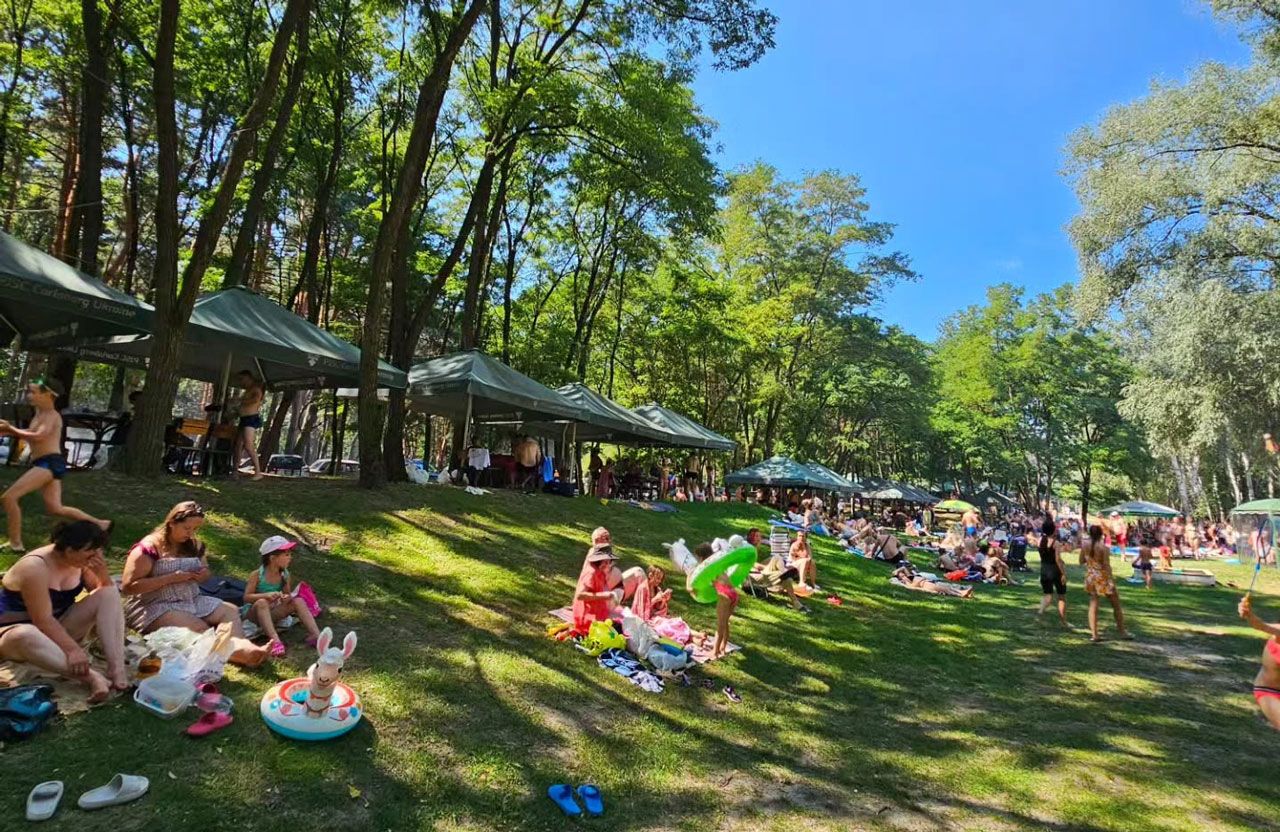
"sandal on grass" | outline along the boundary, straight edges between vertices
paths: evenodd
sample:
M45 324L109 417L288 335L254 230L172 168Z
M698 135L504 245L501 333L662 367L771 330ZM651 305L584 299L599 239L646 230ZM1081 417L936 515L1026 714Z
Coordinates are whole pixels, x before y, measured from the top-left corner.
M127 803L142 797L149 790L149 781L146 777L137 775L116 774L107 784L91 790L81 795L77 803L81 809L94 810Z
M589 815L595 817L603 816L604 810L604 805L602 795L598 787L591 784L585 784L578 787L576 794L583 802Z
M64 785L62 781L46 781L35 786L29 794L26 806L26 820L31 821L41 821L49 819L57 810L64 792Z
M549 787L547 791L548 796L561 810L568 817L578 817L582 815L582 810L573 799L574 792L572 788L565 784L557 784Z

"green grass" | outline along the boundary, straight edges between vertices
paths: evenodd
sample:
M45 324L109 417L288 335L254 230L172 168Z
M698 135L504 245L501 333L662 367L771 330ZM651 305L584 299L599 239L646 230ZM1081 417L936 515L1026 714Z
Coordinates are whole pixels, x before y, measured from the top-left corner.
M884 565L848 559L823 542L818 548L822 584L846 598L841 609L814 598L811 617L747 598L733 620L733 638L745 651L707 668L719 685L735 685L745 702L734 706L716 690L672 688L653 696L598 668L593 659L544 637L547 610L567 602L593 526L610 526L624 562L665 560L661 543L681 536L694 541L764 523L765 513L743 505L692 506L668 516L598 502L498 492L480 498L449 488L402 486L371 495L345 483L309 481L247 484L136 481L84 473L67 479L67 500L118 520L118 550L146 532L177 499L197 498L212 512L205 532L215 572L246 576L256 563L256 542L275 531L333 544L331 553L300 556L293 572L315 585L338 637L353 627L361 638L345 678L364 698L368 719L343 739L313 746L278 738L257 717L257 700L274 681L303 673L310 659L294 630L289 657L256 672L231 671L223 687L236 699L236 724L203 742L180 734L187 721L161 721L123 700L66 720L0 754L0 804L5 818L18 818L28 789L43 778L65 779L69 794L49 829L307 829L560 830L571 826L542 794L549 783L596 781L606 794L608 818L579 825L614 830L688 829L1256 830L1278 828L1277 736L1261 723L1248 690L1263 643L1233 615L1239 590L1120 587L1137 642L1088 644L1078 569L1072 567L1072 634L1035 617L1039 586L980 588L974 601L938 598L890 587ZM89 815L74 809L75 796L120 770L148 775L153 793L136 806ZM712 626L712 611L679 594L673 608L704 630ZM34 499L27 518L28 546L49 528ZM1247 585L1249 568L1214 566L1221 579ZM1260 581L1259 594L1280 591L1280 578L1268 571ZM1258 598L1262 614L1280 618L1275 594Z

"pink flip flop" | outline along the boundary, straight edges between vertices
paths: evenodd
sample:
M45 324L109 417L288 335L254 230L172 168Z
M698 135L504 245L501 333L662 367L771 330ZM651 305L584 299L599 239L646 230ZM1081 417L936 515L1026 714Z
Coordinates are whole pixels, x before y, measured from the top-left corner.
M186 733L193 737L202 737L217 731L231 724L234 720L228 713L215 711L207 713L186 729Z
M273 640L268 647L269 652L272 657L280 657L286 655L286 648L282 641L278 640Z

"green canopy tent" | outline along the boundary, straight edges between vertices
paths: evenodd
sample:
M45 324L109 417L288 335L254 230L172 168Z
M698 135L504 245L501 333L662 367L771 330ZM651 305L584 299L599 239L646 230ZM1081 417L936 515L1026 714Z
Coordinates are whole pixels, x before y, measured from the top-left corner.
M556 422L565 425L583 420L582 408L574 401L478 350L470 350L434 358L416 365L410 369L407 399L413 409L464 421L463 444L470 442L470 427L473 420L490 424L514 424Z
M684 445L684 438L666 430L582 384L576 382L561 386L555 390L578 408L578 423L574 429L576 441L631 445L678 447ZM525 428L533 433L559 431L563 425L552 423L530 423Z
M854 483L823 464L814 462L803 463L818 476L830 484L822 486L823 489L845 493L853 493L856 489Z
M970 495L965 495L965 500L979 507L984 508L990 506L1004 510L1017 508L1021 505L1012 498L990 487L985 487Z
M927 505L937 502L937 498L925 491L910 484L889 481L882 488L866 493L867 498L881 500L896 500Z
M1127 517L1148 517L1173 518L1181 515L1180 511L1164 505L1146 501L1135 500L1122 503L1102 509L1097 513L1102 516L1108 516L1114 513Z
M726 485L733 486L759 485L782 488L800 488L831 489L830 481L806 465L784 456L775 456L726 475L724 481Z
M199 298L184 334L180 371L185 377L220 383L224 389L230 374L246 370L273 389L319 389L358 385L360 350L261 295L237 286ZM84 359L144 368L151 350L151 336L126 336L82 345L64 350ZM380 386L402 388L408 383L404 372L380 360L377 378Z
M682 446L707 450L730 451L736 447L736 443L678 413L654 403L632 409L634 412L667 433L680 437Z
M1231 510L1229 519L1237 535L1237 556L1242 563L1270 563L1280 566L1280 553L1277 549L1278 532L1280 532L1280 499L1259 499L1240 504Z
M17 334L25 348L38 350L56 345L149 332L152 320L151 307L6 234L0 231L0 338L7 344Z

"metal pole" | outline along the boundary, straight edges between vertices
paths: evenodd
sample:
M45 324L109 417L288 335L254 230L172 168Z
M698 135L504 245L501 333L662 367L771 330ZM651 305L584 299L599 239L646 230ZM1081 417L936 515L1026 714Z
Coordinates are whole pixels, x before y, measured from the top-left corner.
M470 444L471 434L471 424L473 409L473 395L468 392L466 412L463 427L462 450L465 453Z

